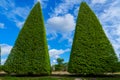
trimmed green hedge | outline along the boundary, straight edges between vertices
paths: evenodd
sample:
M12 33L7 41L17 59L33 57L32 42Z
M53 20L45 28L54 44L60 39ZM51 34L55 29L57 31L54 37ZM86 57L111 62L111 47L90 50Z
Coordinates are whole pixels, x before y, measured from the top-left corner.
M94 13L85 2L82 2L80 8L77 20L76 26L72 48L69 63L68 70L70 73L85 74L99 74L107 72L111 72L115 71L113 69L114 64L117 62L117 58L112 46L110 42L106 36L102 27L99 21Z
M4 70L9 73L26 74L34 74L45 75L49 75L51 73L50 62L48 51L48 48L46 38L46 33L44 25L43 17L42 15L42 11L40 7L40 3L38 2L33 8L30 13L23 27L20 32L13 48L11 51L10 55L8 57L7 61L6 61L4 66L5 66Z

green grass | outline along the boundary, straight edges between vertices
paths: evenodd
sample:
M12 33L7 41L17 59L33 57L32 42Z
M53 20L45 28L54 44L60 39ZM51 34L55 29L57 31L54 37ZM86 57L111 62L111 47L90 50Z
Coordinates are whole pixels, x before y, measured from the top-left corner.
M81 77L83 78L79 77L78 78L72 77L0 77L0 80L73 80L77 79L84 80L120 80L120 78L112 78L108 77L104 78L85 78Z
M1 77L0 80L74 80L74 78L61 78L55 77L57 78L49 77Z
M120 78L98 78L95 80L120 80ZM89 79L88 78L88 80L89 80Z

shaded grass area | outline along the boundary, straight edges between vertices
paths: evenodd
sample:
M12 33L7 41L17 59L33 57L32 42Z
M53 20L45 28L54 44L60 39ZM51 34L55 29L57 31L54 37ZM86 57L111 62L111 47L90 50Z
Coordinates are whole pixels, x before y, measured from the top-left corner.
M114 74L109 74L95 75L84 75L80 74L82 75L78 74L80 75L72 74L53 74L49 76L34 75L17 75L13 74L15 75L4 74L0 74L0 80L120 80L120 74L116 74L118 73Z
M72 78L74 77L0 77L0 80L120 80L120 78L108 78L110 77L102 78L95 78L89 77L91 78L79 77L74 78L76 77Z
M66 78L54 77L0 77L0 80L74 80L74 78Z
M111 75L103 76L87 76L89 75L85 76L82 76L78 75L80 76L76 75L67 75L69 76L63 75L59 75L45 76L16 76L4 75L6 76L2 76L1 75L0 80L120 80L120 75L116 75L112 76Z

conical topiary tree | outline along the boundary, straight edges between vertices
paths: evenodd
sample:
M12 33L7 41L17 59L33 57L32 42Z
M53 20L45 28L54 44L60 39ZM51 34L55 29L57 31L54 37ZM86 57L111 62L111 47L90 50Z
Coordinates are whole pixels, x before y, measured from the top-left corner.
M100 74L106 72L112 72L113 70L112 68L114 64L115 63L117 62L117 58L112 46L110 42L106 36L99 21L92 10L89 7L85 2L82 2L80 8L77 20L76 25L75 33L73 42L72 47L69 63L68 67L68 71L71 73L84 74Z
M46 34L44 24L42 13L42 11L40 7L40 3L38 2L33 8L30 13L22 29L19 34L14 46L11 51L10 55L8 57L7 61L6 61L4 66L5 66L4 70L9 73L26 74L34 74L45 75L49 75L51 71L50 65L50 61L48 52L48 48L46 38Z

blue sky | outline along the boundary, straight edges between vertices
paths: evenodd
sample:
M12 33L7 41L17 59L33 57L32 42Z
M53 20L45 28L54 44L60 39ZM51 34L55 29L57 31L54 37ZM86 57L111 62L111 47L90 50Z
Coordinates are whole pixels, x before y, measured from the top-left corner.
M107 36L111 42L117 55L118 56L120 52L120 11L120 0L0 0L0 42L2 57L2 64L4 63L12 48L21 28L25 21L30 11L34 5L37 1L40 1L44 18L44 21L47 33L47 38L49 50L50 57L51 59L51 63L54 64L56 63L56 59L60 57L60 58L64 58L65 62L68 62L74 33L75 26L77 17L78 11L81 1L86 1L87 3L95 13L96 15L99 19Z

